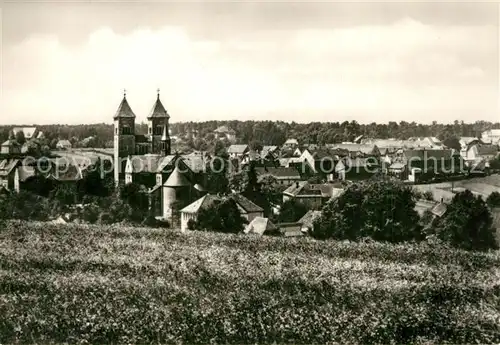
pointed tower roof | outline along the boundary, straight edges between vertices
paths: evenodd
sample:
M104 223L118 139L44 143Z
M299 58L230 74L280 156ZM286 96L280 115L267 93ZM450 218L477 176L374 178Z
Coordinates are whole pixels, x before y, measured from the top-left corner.
M136 117L134 113L128 103L126 99L126 92L124 89L124 95L122 100L114 117L114 119L121 118L134 118Z
M159 89L157 91L157 99L148 117L148 119L157 118L169 118L169 115L162 104L160 100Z
M173 171L170 175L167 180L163 185L163 186L168 187L179 187L188 186L191 184L190 183L186 177L180 172L177 166L176 166Z

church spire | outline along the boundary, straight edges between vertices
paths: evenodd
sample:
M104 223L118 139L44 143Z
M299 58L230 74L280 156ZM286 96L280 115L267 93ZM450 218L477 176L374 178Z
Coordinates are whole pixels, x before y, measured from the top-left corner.
M124 88L123 93L123 98L114 116L114 119L123 118L134 118L136 117L129 104L126 98L126 91Z
M160 90L158 87L157 92L157 98L155 104L154 104L150 113L148 117L148 119L159 118L169 118L169 114L168 114L160 100Z

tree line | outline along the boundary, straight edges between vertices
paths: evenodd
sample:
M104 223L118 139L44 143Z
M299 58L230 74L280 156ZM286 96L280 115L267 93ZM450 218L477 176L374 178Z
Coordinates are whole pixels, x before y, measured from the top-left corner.
M384 139L388 138L405 139L411 137L421 137L434 136L444 141L449 138L457 138L462 136L475 137L480 136L483 131L494 128L500 128L500 123L494 123L483 121L477 121L473 123L466 123L458 120L450 124L440 124L435 121L430 124L422 124L404 121L398 122L360 124L355 121L333 122L315 122L305 123L274 121L232 121L179 122L170 124L172 135L183 138L188 147L198 149L203 148L204 143L215 141L214 130L220 126L224 125L236 132L238 142L245 143L258 142L269 145L282 145L289 138L295 138L301 143L312 143L316 144L337 143L353 140L360 135L367 137ZM54 140L67 139L76 144L85 138L92 137L96 138L90 143L86 143L91 147L113 147L113 124L100 123L88 125L37 125L38 130L43 131L50 144L54 144ZM9 138L9 134L13 126L0 126L0 140L4 141ZM147 133L147 124L143 122L136 125L136 133Z

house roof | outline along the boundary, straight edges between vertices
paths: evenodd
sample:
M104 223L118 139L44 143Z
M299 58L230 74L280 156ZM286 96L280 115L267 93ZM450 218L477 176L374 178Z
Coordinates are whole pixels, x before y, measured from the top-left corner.
M396 162L392 163L389 167L389 169L397 170L401 170L404 169L405 165L404 163L400 162Z
M157 97L157 98L147 118L149 119L158 118L168 118L170 117L160 100L159 91Z
M211 206L215 203L221 201L221 198L215 195L211 194L207 194L185 207L180 211L183 213L198 213L201 209L205 209Z
M423 215L426 211L430 211L434 216L441 217L446 213L447 209L447 205L445 203L420 199L422 200L417 200L415 206L415 211L420 214L418 215Z
M191 155L185 155L181 156L182 161L183 161L190 170L195 173L200 173L204 171L205 169L206 162L204 156L200 155L195 155L189 154Z
M261 156L264 157L268 155L270 153L274 153L278 148L278 146L268 145L264 145L260 153Z
M259 206L254 203L247 198L240 194L236 193L235 193L230 196L231 200L232 198L245 212L250 213L259 212L263 212L263 209Z
M176 166L166 181L163 185L163 186L168 187L178 187L189 186L190 184L189 180L180 172L178 167Z
M5 159L0 161L0 176L5 176L9 175L12 171L20 162L20 160L16 159Z
M125 94L113 118L115 119L122 118L134 118L136 117L129 104L127 100Z
M312 229L314 220L321 216L321 211L309 210L303 217L298 220L299 223L302 223L302 226L307 228Z
M418 159L422 160L435 159L451 159L454 153L454 150L448 149L440 149L438 150L404 150L403 152L405 159L409 160L410 159Z
M496 145L484 144L476 144L471 146L469 149L472 149L476 155L481 155L479 156L486 155L494 155L498 153L498 148Z
M18 142L16 140L12 140L10 139L8 140L4 142L3 142L1 146L19 146Z
M167 155L169 156L160 157L160 159L158 163L157 172L162 172L165 167L173 165L175 162L176 155Z
M72 145L70 141L65 139L63 140L59 140L56 145L57 146L65 146L63 147L69 146L71 147Z
M32 138L35 133L37 129L36 127L14 127L12 130L15 136L18 132L23 132L25 138L30 139L28 138Z
M226 133L234 133L234 130L228 128L228 127L224 125L222 126L221 126L214 130L214 132L219 133L225 134Z
M335 144L334 149L343 149L348 151L352 153L355 152L360 152L364 154L371 154L376 153L377 149L378 148L374 145L358 144L352 143L348 143L344 144Z
M239 144L235 145L230 145L227 151L228 153L241 154L246 153L244 152L248 150L248 145L244 144Z
M246 227L244 230L244 233L249 234L256 234L262 236L266 231L270 231L278 229L277 228L268 218L260 217L255 217Z
M286 189L283 193L295 197L309 197L313 196L326 198L337 197L345 190L335 187L335 185L327 183L325 184L311 184L306 181L301 181L293 184Z
M267 175L268 174L274 177L279 180L284 179L300 179L301 177L299 172L295 168L277 167L258 167L254 169L256 173L259 176Z
M288 138L285 142L285 145L298 145L298 143L297 139L291 138L289 140Z

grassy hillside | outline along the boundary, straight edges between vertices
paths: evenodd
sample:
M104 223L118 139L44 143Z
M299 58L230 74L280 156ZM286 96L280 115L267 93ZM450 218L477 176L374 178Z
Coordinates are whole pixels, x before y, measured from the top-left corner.
M252 238L243 236L200 233L182 234L166 230L12 223L0 232L0 343L25 342L52 343L56 342L129 343L334 343L391 343L425 342L484 343L500 342L500 253L472 253L423 245L355 244L292 239Z

